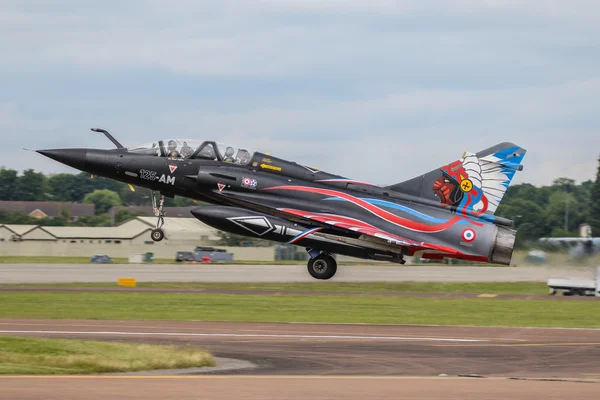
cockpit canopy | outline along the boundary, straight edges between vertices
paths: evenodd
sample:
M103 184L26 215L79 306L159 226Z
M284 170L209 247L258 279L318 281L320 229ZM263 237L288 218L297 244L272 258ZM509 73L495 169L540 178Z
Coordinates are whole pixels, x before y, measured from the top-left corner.
M210 141L201 142L197 140L189 139L168 139L155 142L127 148L127 152L162 157L173 158L194 159L215 160L228 162L245 165L249 164L255 151Z

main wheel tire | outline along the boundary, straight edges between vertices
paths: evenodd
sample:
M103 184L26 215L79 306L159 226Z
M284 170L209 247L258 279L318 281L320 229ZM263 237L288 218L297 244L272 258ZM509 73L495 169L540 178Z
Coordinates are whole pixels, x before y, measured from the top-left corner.
M159 242L163 240L164 236L164 232L160 229L153 229L151 233L151 239L156 242Z
M322 254L318 256L309 260L307 265L308 271L313 278L323 280L327 280L332 278L336 274L337 270L337 264L336 260L332 257L326 254Z

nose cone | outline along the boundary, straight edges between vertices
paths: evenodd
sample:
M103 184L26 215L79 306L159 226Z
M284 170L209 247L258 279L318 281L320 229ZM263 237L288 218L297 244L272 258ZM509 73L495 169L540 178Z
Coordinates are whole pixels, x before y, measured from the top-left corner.
M86 161L87 153L87 149L52 149L48 150L37 150L38 153L64 164L70 166L79 170L84 170Z

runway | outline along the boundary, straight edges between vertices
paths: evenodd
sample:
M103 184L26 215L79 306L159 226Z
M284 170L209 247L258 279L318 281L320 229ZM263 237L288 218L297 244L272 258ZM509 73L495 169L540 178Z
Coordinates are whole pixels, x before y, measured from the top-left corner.
M134 277L141 282L314 282L303 265L234 265L212 264L207 265L191 264L121 264L0 264L0 284L37 283L104 282L112 282L121 277ZM338 282L403 282L407 281L424 282L544 282L551 278L579 277L589 279L593 279L594 271L591 267L578 269L539 266L531 267L479 267L457 266L405 266L384 264L364 266L340 266L336 275L331 281Z
M0 335L73 338L194 345L211 351L215 356L247 360L257 365L257 369L233 371L225 375L167 377L0 377L0 388L5 399L72 399L84 397L88 399L124 398L162 399L167 397L181 399L204 398L283 398L295 399L344 397L350 399L402 397L420 399L437 399L443 396L455 398L563 398L575 392L581 396L596 394L600 391L600 330L586 329L500 328L384 325L351 325L259 323L58 320L0 319ZM555 379L567 381L547 382L539 379ZM481 376L486 378L459 378L471 375ZM533 379L524 381L507 378Z
M206 349L218 357L245 360L255 364L257 368L190 376L64 376L0 377L1 399L78 399L103 400L110 398L155 400L168 398L187 399L321 399L342 398L351 400L400 398L423 399L455 398L466 399L561 399L572 396L591 397L600 391L600 330L584 329L498 328L391 325L345 325L323 324L204 322L0 319L0 336L26 336L191 345ZM0 284L21 283L110 282L124 276L134 276L138 281L261 282L313 282L302 265L284 266L210 265L0 265ZM454 282L543 281L553 276L587 276L587 271L553 269L542 267L513 268L483 267L462 267L342 266L334 279L343 282L372 281L449 281ZM151 292L220 293L220 289L182 289L128 288L127 291ZM477 295L443 294L410 294L414 296L448 297ZM37 288L32 290L78 291L82 288ZM115 288L84 288L85 291L126 290ZM378 296L402 296L402 293L372 293ZM336 296L340 293L326 292L325 286L321 294ZM292 293L285 294L314 295L320 292ZM17 287L7 287L0 290L24 290ZM356 293L366 297L370 293Z
M256 400L300 400L343 399L347 400L380 399L406 399L437 400L445 398L466 400L547 399L562 400L566 398L595 398L600 385L574 382L552 382L457 378L416 378L386 377L312 377L234 376L197 376L193 377L48 377L40 378L0 377L0 386L4 400L80 400L132 399L157 400L171 399L184 400L211 399L218 400Z
M201 322L165 321L121 321L0 319L0 335L17 335L190 344L207 349L219 357L245 359L259 366L251 374L285 375L436 376L443 374L453 376L473 374L491 377L600 378L600 330L588 329L565 329L378 325Z

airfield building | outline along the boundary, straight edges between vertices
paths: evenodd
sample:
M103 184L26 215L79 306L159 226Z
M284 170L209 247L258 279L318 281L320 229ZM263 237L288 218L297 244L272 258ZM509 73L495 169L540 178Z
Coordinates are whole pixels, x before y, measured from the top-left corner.
M33 225L0 225L0 255L55 256L74 256L87 257L96 254L106 254L112 257L128 257L132 254L152 252L159 258L173 258L177 251L190 250L197 246L215 246L220 238L216 230L193 218L165 218L165 240L157 243L150 240L150 231L155 227L156 217L138 217L115 227L53 227Z

